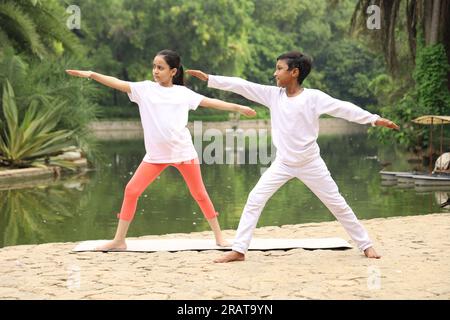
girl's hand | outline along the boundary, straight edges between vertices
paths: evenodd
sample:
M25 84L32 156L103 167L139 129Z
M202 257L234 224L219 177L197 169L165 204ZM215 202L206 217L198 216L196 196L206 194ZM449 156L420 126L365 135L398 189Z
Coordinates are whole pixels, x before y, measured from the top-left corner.
M376 126L381 126L386 127L392 129L399 130L399 126L397 125L393 122L387 119L383 118L379 118L375 123Z
M89 78L91 77L93 72L91 71L72 70L66 70L66 73L70 74L68 75L84 78Z
M238 112L246 116L250 116L251 117L256 116L256 114L257 114L255 110L251 108L243 106L240 106Z
M191 76L193 76L203 81L208 81L208 75L205 73L199 70L186 70L185 72Z

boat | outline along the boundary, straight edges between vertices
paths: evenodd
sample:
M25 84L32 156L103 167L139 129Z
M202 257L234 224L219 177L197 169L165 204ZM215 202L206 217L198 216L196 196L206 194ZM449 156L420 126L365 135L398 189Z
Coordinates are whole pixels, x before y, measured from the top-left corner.
M414 182L413 176L416 175L413 173L401 173L396 175L397 177L397 182L398 184L414 186L415 183Z
M446 191L450 192L450 185L415 185L414 188L416 192L421 193L425 193L437 191L442 191L440 192Z
M383 186L392 185L398 185L404 188L415 186L417 187L428 186L435 186L439 188L445 186L450 186L450 152L443 152L443 133L442 126L445 124L450 124L450 116L446 116L426 115L412 120L413 123L430 125L430 156L429 172L409 172L387 171L380 171ZM441 125L440 154L439 158L436 160L434 170L432 170L432 151L433 147L432 140L432 127L435 125Z
M423 175L427 174L424 172L412 171L413 172L393 171L380 171L381 177L383 182L389 181L397 183L403 183L407 184L411 183L414 184L414 182L413 177L417 175Z
M396 175L407 174L409 173L407 172L403 172L385 171L380 171L381 177L384 182L389 181L393 182L397 182L398 176Z
M414 184L419 186L421 185L425 185L425 186L429 185L442 186L450 186L450 174L433 174L431 175L413 175Z

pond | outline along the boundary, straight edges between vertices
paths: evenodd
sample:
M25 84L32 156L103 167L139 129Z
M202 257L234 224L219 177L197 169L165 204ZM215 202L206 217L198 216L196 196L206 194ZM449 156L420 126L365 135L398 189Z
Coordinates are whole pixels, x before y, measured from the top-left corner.
M10 187L0 189L0 247L23 244L78 241L96 239L109 239L114 235L117 222L116 213L120 210L124 188L139 164L144 154L143 139L102 141L99 147L104 159L95 164L95 169L77 177L42 181L31 187L24 188ZM445 211L438 206L450 191L418 191L414 188L382 187L379 172L388 161L392 163L386 170L411 170L406 156L391 146L381 146L363 134L349 135L326 135L319 138L322 156L346 200L360 219L410 215L419 215ZM183 179L176 169L169 167L146 190L140 198L134 220L128 233L128 237L174 233L185 233L209 230L208 225L195 201L191 197ZM204 182L216 209L220 214L219 219L222 229L236 229L248 194L259 179L261 171L268 165L256 164L201 164ZM268 203L260 218L258 226L276 226L335 220L333 216L317 198L299 180L291 180L278 191Z

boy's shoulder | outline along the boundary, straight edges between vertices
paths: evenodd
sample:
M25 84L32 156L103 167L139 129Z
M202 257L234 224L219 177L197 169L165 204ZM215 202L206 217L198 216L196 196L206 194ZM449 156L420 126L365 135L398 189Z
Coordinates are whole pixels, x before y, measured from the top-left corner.
M318 99L327 99L332 98L329 94L321 90L312 88L304 88L306 89L305 92L307 92L307 95L313 98Z
M321 95L326 94L326 93L318 89L314 88L304 88L304 91L311 95Z

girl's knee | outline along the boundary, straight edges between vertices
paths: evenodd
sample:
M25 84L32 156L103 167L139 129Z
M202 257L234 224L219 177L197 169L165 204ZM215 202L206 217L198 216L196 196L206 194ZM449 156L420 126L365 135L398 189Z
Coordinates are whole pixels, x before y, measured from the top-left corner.
M132 221L134 217L134 213L118 213L117 216L118 219L123 220L129 222L131 222Z
M217 218L219 214L219 213L215 211L210 211L212 212L208 212L204 213L204 215L207 220L211 220Z
M128 184L125 189L124 194L125 192L125 197L127 197L138 198L142 192L141 191L140 189L135 187L134 185L130 184Z
M197 191L191 192L192 197L197 201L202 201L209 200L209 197L206 191L207 190Z

